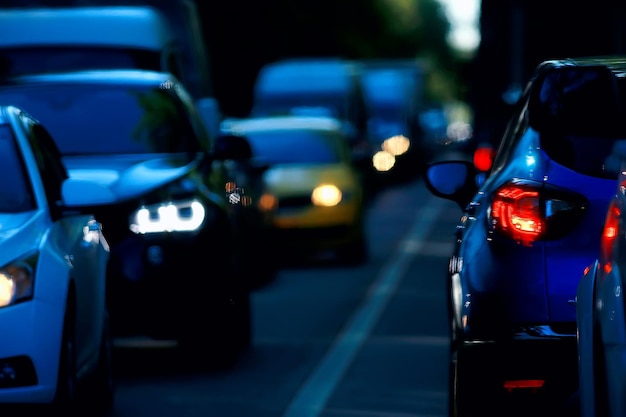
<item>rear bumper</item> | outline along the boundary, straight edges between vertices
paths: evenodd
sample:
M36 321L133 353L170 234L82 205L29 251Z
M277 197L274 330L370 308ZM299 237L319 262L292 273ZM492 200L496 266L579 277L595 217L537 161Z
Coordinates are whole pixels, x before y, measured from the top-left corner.
M475 365L474 372L482 377L484 381L504 399L525 401L532 398L534 404L547 407L564 406L578 389L578 363L576 335L569 333L557 333L549 326L534 326L521 328L508 339L494 340L464 340L461 347L464 360ZM489 377L484 380L486 372Z

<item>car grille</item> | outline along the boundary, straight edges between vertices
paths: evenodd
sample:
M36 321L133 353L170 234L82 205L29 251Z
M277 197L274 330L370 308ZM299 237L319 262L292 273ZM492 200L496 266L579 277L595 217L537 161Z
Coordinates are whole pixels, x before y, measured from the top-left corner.
M294 208L312 206L311 198L311 194L306 194L308 195L293 196L280 198L278 204L278 208Z

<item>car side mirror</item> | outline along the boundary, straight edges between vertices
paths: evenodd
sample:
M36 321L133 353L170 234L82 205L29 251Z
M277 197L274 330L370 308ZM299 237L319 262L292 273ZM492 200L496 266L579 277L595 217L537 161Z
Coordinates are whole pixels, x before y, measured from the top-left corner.
M460 161L442 161L431 163L427 168L425 178L425 183L430 192L439 197L454 201L464 210L467 205L478 191L477 180L478 173L472 161L458 160Z
M221 134L216 138L215 143L213 157L217 160L247 160L251 158L253 154L249 141L244 136L232 134Z

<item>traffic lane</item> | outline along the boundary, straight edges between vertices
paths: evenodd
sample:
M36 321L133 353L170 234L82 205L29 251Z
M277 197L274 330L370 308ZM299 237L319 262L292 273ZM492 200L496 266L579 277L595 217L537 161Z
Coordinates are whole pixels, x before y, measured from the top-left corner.
M175 414L179 416L277 417L281 415L309 376L313 373L354 310L358 309L379 272L390 260L406 230L406 225L410 224L423 207L428 195L419 181L382 191L368 208L367 227L370 240L370 260L360 267L339 267L329 264L281 270L275 281L253 293L254 343L252 350L239 361L233 369L219 372L207 372L182 366L174 349L147 349L118 351L117 370L118 392L117 403L112 416L136 417Z
M419 213L422 221L418 218L412 229L405 227L408 232L397 248L400 255L394 261L394 268L403 262L408 263L405 269L396 273L401 275L383 312L327 401L319 395L308 393L308 401L314 404L317 399L318 405L312 407L294 400L284 416L321 416L326 417L349 416L447 416L449 345L449 329L447 311L446 271L449 257L453 249L453 234L460 211L456 205L431 199ZM380 279L390 281L383 269ZM327 379L319 386L327 386L331 381ZM301 388L301 392L307 390L306 386ZM386 274L394 274L393 269Z

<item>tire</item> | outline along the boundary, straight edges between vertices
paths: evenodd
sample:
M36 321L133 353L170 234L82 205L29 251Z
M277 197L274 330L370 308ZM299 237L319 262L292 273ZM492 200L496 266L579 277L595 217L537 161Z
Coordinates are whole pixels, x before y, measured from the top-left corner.
M595 413L595 417L605 417L609 416L609 401L608 388L607 367L604 347L601 340L601 335L599 325L598 323L594 323L593 334L593 353L594 371L595 399L594 397Z
M113 345L108 312L106 312L104 317L103 330L101 341L97 366L93 373L88 379L85 384L85 399L90 408L100 415L105 415L113 408L115 396L115 388L113 372Z
M493 368L498 366L488 362L495 358L488 350L475 348L469 349L460 346L451 351L449 390L449 417L481 417L493 415L512 415L508 413L503 413L503 401L502 394L497 385L498 378Z
M75 416L77 413L77 400L78 396L77 392L78 388L76 351L75 338L75 312L72 304L68 302L64 320L58 370L56 394L52 406L53 415L61 417Z
M448 417L458 417L459 415L457 393L458 388L457 387L457 367L456 352L451 352L450 362L449 363L448 400Z

